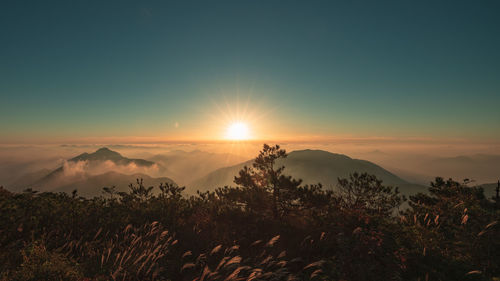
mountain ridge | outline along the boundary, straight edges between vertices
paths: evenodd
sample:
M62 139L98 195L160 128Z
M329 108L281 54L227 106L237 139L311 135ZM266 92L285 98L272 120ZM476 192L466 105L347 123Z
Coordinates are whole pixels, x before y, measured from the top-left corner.
M351 173L358 172L365 172L376 175L380 179L387 185L398 186L403 193L411 193L422 186L408 182L378 165L366 160L355 159L343 154L334 153L321 150L306 149L304 150L296 150L289 153L287 158L278 160L276 166L285 165L284 174L293 176L298 179L302 179L304 184L312 184L321 183L326 188L335 190L338 178L347 178ZM244 162L231 166L218 169L207 175L194 181L192 185L187 187L189 192L194 192L194 190L213 190L214 188L226 186L235 186L233 181L239 170L246 166L251 166L254 160L249 160Z

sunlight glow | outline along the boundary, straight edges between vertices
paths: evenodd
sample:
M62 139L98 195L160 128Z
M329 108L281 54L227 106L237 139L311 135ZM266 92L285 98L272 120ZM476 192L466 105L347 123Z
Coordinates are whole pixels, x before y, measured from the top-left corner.
M249 134L249 130L248 125L242 122L235 122L231 124L230 124L226 132L226 139L231 140L245 140L249 139L250 135Z

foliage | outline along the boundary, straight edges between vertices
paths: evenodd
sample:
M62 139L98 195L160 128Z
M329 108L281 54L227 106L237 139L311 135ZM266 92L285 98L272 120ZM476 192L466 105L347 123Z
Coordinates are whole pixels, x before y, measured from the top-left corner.
M66 281L81 280L83 277L77 266L68 260L66 256L58 253L48 251L43 243L37 241L21 250L23 261L17 269L10 273L6 273L2 278L2 280L14 280L18 281L41 280L57 280Z
M287 156L279 146L265 145L252 166L243 168L235 179L236 187L223 187L211 192L201 192L189 198L183 195L183 188L167 184L156 188L144 185L141 179L130 186L130 192L117 193L112 186L104 188L102 196L89 199L74 194L56 193L39 193L30 189L20 193L12 193L0 188L0 280L496 280L500 276L499 205L485 198L482 189L463 183L436 178L427 192L410 196L407 206L397 188L387 187L373 175L354 173L347 179L339 179L336 190L325 190L321 184L306 186L286 173L285 167L276 167L276 160Z
M253 163L252 168L244 167L234 179L235 183L244 187L247 192L242 192L241 196L242 200L251 210L255 210L255 205L264 202L265 195L262 191L267 191L271 193L270 207L272 212L273 218L277 219L287 214L293 206L294 201L297 197L297 189L301 182L283 174L285 166L275 167L276 160L287 157L286 150L280 149L280 145L271 146L264 144L263 149ZM251 197L252 194L258 194L256 198Z

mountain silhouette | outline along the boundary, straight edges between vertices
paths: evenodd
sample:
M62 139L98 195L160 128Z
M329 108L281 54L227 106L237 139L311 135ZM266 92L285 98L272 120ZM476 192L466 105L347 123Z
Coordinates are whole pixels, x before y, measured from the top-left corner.
M106 187L116 186L118 191L123 191L127 190L130 183L135 183L137 178L143 178L147 183L155 186L161 183L167 183L176 184L172 179L165 177L155 178L140 172L146 169L155 168L159 171L163 168L154 162L141 159L132 159L124 157L119 153L104 147L92 153L83 153L75 157L68 160L62 165L48 174L31 183L21 187L24 189L29 187L41 191L63 191L70 192L77 188L80 194L87 196L99 196L103 186ZM123 170L129 171L125 174Z
M68 162L76 163L79 162L86 162L90 166L105 162L106 161L110 161L114 164L124 166L134 164L140 167L151 167L156 163L141 159L131 159L124 157L119 153L111 150L105 147L99 149L93 153L83 153L75 157L68 160ZM44 182L49 182L54 179L61 176L64 171L64 166L61 166L37 182L39 185Z
M321 183L326 189L335 189L338 178L347 178L352 173L357 172L361 173L365 172L376 176L380 179L387 185L398 186L403 194L405 194L423 190L422 186L416 185L408 182L402 179L381 167L373 163L368 161L351 158L345 155L319 150L300 150L290 152L287 158L277 161L276 166L285 166L284 174L293 176L295 178L303 180L303 184L312 184ZM251 167L253 159L236 165L219 169L195 181L188 188L188 192L211 190L218 187L229 186L235 186L234 182L234 178L245 165Z
M144 166L148 167L156 164L153 162L141 159L131 159L124 157L119 153L111 150L105 147L99 149L93 153L84 153L77 156L67 161L77 162L80 161L111 161L118 165L128 165L133 163L139 166Z

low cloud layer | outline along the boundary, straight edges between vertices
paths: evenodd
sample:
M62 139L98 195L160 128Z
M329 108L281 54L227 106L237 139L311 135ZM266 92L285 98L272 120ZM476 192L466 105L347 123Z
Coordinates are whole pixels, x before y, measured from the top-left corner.
M107 161L92 162L86 161L64 161L62 166L63 168L63 172L66 177L75 177L89 175L94 175L101 174L109 172L116 172L129 175L134 174L140 173L145 174L152 176L159 176L160 169L158 165L156 164L148 167L144 166L139 166L134 163L131 163L127 165L118 165L108 159Z

